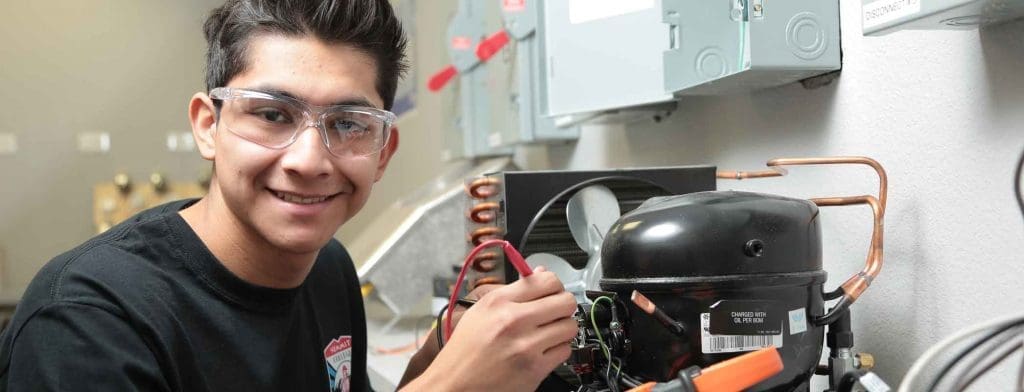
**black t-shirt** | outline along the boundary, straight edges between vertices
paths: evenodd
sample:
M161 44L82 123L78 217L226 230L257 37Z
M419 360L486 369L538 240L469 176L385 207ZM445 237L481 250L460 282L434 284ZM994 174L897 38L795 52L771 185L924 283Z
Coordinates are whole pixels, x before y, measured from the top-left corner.
M179 201L148 210L49 262L32 281L17 308L10 325L0 337L0 391L42 390L163 391L368 391L366 372L366 331L365 316L354 266L343 247L334 239L321 250L307 280L295 289L274 289L248 284L223 267L177 212L194 201Z

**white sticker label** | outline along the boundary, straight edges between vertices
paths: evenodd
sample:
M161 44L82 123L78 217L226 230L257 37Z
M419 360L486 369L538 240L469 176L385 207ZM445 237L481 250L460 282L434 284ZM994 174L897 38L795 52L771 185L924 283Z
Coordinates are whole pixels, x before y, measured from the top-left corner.
M89 153L106 153L110 151L111 143L111 138L109 133L103 132L86 132L77 134L77 147L80 152Z
M491 133L488 137L488 143L489 147L494 148L500 146L502 143L502 135L499 133Z
M16 153L18 149L17 136L11 133L0 133L0 155L7 155Z
M870 372L861 377L859 380L862 386L863 386L870 392L890 392L890 387L885 382L874 373Z
M864 5L862 9L862 16L863 28L867 29L876 26L910 15L920 12L921 8L921 0L880 0Z
M806 312L805 308L799 308L788 312L789 318L789 325L790 335L792 335L805 332L807 330L806 317Z
M619 0L569 0L569 15L570 23L577 24L631 13L653 8L654 4L654 0L631 0L627 1Z
M725 353L749 351L753 351L772 346L781 348L783 345L783 336L781 333L776 335L714 335L710 333L710 313L703 313L700 315L701 321L701 339L702 353L708 354L717 353Z

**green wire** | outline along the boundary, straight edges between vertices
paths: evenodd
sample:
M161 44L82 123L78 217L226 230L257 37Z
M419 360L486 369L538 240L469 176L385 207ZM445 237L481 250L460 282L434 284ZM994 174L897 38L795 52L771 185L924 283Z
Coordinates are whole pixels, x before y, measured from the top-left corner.
M612 362L609 348L605 345L596 321L595 314L596 306L601 300L605 300L609 302L610 309L614 304L613 300L609 297L605 296L601 296L594 300L591 306L591 310L590 319L603 353L609 363L609 365L614 367L618 372L620 368Z

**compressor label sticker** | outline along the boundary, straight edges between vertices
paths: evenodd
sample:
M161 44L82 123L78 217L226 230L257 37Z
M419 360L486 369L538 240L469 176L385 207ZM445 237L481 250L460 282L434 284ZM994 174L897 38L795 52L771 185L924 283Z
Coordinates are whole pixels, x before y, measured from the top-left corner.
M805 332L807 330L806 309L804 308L799 308L788 312L789 318L789 324L790 334L792 335Z
M703 354L725 353L749 351L755 351L766 347L773 346L780 348L783 347L783 337L781 333L774 335L722 335L712 334L710 326L712 317L710 313L701 313L701 350Z
M723 300L716 303L710 307L710 333L717 335L777 335L782 333L783 320L782 316L786 312L779 310L778 303L771 301L757 301Z

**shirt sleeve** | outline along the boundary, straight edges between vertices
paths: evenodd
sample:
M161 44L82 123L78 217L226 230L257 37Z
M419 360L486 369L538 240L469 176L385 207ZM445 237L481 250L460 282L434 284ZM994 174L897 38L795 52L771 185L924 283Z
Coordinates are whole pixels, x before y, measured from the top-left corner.
M11 360L6 379L6 390L11 391L170 391L166 379L162 375L158 361L139 334L122 318L98 306L73 302L57 302L45 306L29 318L14 338L11 353Z

